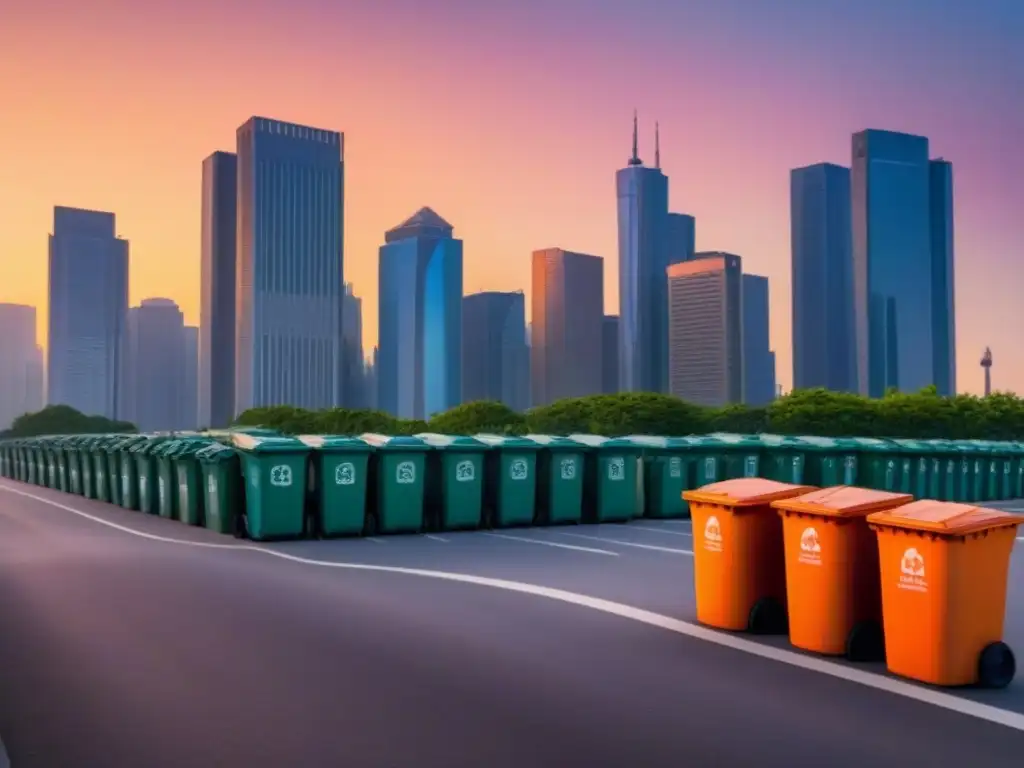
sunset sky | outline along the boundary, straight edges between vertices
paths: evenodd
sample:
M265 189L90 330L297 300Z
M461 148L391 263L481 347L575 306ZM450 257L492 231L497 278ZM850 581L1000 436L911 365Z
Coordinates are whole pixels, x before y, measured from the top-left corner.
M670 178L670 207L697 216L697 248L741 254L745 270L771 277L772 339L782 385L791 382L789 169L821 161L849 164L851 133L869 126L930 136L933 153L954 163L959 390L981 390L980 355L987 344L994 350L994 386L1024 393L1024 337L1019 320L1024 292L1024 28L1024 4L1016 0L262 0L90 0L4 0L0 26L0 300L38 306L40 342L45 344L47 241L54 204L115 211L120 235L131 241L131 303L157 295L177 300L190 324L198 324L201 161L215 149L234 151L235 128L255 114L346 133L345 274L363 300L366 344L377 334L377 253L384 231L427 204L452 223L465 244L465 291L528 289L531 250L556 246L605 256L606 312L617 312L614 173L629 157L632 111L640 110L642 159L653 161L654 119L660 120L662 166Z

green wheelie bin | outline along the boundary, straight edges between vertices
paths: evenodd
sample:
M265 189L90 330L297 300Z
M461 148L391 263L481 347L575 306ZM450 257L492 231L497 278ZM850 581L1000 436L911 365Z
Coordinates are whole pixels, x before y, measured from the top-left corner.
M246 482L242 529L251 540L260 541L301 537L308 533L305 509L306 497L307 465L310 449L300 440L282 436L259 436L237 433L232 438L233 446L239 451L242 462L242 472Z
M930 479L930 474L933 470L932 457L932 449L927 440L905 439L890 439L897 453L898 468L897 487L897 493L911 494L918 499L929 498L932 485Z
M426 456L431 448L418 438L410 436L391 436L374 433L364 433L360 437L375 450L371 455L365 535L372 536L381 533L406 533L421 532L424 522Z
M67 459L68 489L69 493L76 495L83 495L81 472L82 460L83 453L81 448L82 444L82 440L80 436L69 436L65 441L65 450Z
M799 485L805 484L807 454L809 447L801 438L771 434L761 434L756 437L762 445L759 476L769 479Z
M719 432L706 436L715 441L714 449L717 453L722 464L720 471L726 479L762 476L762 453L764 446L758 436Z
M856 448L858 455L858 486L878 490L897 492L900 472L897 447L890 441L885 439L869 437L852 437L846 439Z
M858 457L856 445L849 439L817 436L799 436L804 447L806 458L804 472L804 482L814 487L829 487L841 485L854 486L858 484Z
M68 469L67 446L68 436L62 436L57 438L53 442L53 449L56 460L56 488L63 492L68 493L70 490L70 485Z
M599 435L573 434L569 438L585 446L583 521L588 523L625 522L642 516L646 507L644 495L643 446L628 438L611 438Z
M961 463L962 469L962 489L963 501L970 502L980 502L985 500L985 489L989 466L989 449L984 443L974 440L958 440L954 443L960 448L962 455Z
M161 517L172 519L177 519L177 512L178 496L173 459L173 454L186 440L167 440L151 449L156 471L156 498L155 511Z
M485 463L485 456L489 446L472 437L447 435L434 433L422 433L415 435L431 448L426 457L424 531L467 530L478 528L482 522Z
M138 505L139 511L145 514L158 514L158 477L157 462L155 452L170 439L165 436L148 436L144 439L136 442L128 448L128 452L134 461L137 473Z
M535 524L546 525L578 524L582 519L584 484L584 447L567 437L538 434L529 434L524 437L540 446L536 456L536 475Z
M115 438L105 443L106 464L108 471L112 469L116 472L114 484L118 486L117 498L123 508L131 510L140 510L140 502L138 472L138 467L131 449L136 445L147 441L146 436L139 435L135 436Z
M240 525L242 504L244 503L245 488L241 472L239 454L234 448L219 442L214 442L198 451L195 456L200 466L202 474L203 510L203 525L209 530L240 537L243 533Z
M193 526L199 526L203 524L205 496L203 492L202 473L196 454L212 443L209 439L179 439L173 449L165 449L165 453L169 456L172 465L171 469L173 478L172 491L176 496L175 511L176 517L180 522Z
M1011 484L1010 480L1013 467L1015 453L1010 446L1011 444L1000 441L979 441L973 441L984 445L987 451L987 464L986 479L983 484L984 500L990 501L1005 500L1010 498Z
M1010 499L1017 499L1024 498L1024 443L1014 441L1011 444L1014 456L1014 460L1011 466Z
M962 451L954 441L942 439L932 439L924 441L927 445L931 456L928 478L928 491L926 498L944 501L960 501L963 497L963 490L968 465Z
M59 489L58 472L58 466L56 446L56 437L47 437L42 440L41 448L45 465L45 487L56 490Z
M475 438L491 449L486 455L483 528L510 527L532 525L536 516L537 485L536 480L536 461L541 445L525 437L491 434L476 434Z
M684 439L671 437L639 435L632 435L626 438L643 449L643 470L644 498L646 505L645 515L652 518L676 518L689 516L688 504L682 498L683 491L691 489L689 480L693 473L692 465L695 454L690 443Z
M95 500L110 502L117 497L111 496L110 479L107 471L108 463L107 451L124 439L117 436L101 436L97 439L91 452L92 476L92 488Z
M327 537L361 535L366 525L367 491L370 459L373 449L368 443L360 438L332 435L304 435L297 438L312 451L308 468L307 489L308 509L312 512L311 533L318 537Z

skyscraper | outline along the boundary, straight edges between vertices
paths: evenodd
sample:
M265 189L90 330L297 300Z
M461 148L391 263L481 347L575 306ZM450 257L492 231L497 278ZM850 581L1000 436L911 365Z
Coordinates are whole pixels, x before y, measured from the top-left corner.
M237 156L233 153L215 152L203 161L202 174L201 297L199 353L199 421L201 426L219 428L228 426L234 419L235 378L236 264Z
M379 391L378 408L399 417L424 419L462 402L462 332L463 242L453 237L453 227L430 208L425 207L385 234L385 244L379 249L379 341L377 373Z
M13 304L0 304L0 430L7 429L18 416L40 410L43 398L41 370L37 370L39 349L36 343L36 307Z
M930 161L930 206L931 228L933 333L933 346L934 382L940 395L949 396L956 395L956 351L953 198L953 176L951 163L938 159Z
M184 365L183 369L184 383L181 428L190 430L209 426L206 424L200 424L198 404L198 390L199 380L198 376L199 356L199 328L185 325L183 329L184 355Z
M693 259L695 251L695 218L691 215L679 213L667 213L667 226L668 260L670 264Z
M166 431L186 428L186 423L196 420L186 418L187 396L186 387L187 361L183 316L176 302L165 298L149 298L142 301L140 306L131 308L129 315L127 391L125 417L142 431Z
M603 385L602 359L603 295L603 261L600 257L551 248L533 252L531 312L532 338L531 352L532 406L544 405L560 399L601 393Z
M123 360L128 303L129 243L115 235L115 214L57 206L54 210L53 234L49 237L49 284L48 403L68 405L86 414L117 418L125 368Z
M770 344L770 310L768 277L749 274L742 274L743 391L743 402L750 406L763 406L775 399L776 391L775 359Z
M362 338L362 300L354 294L354 289L352 283L346 283L343 298L343 336L345 373L343 391L343 404L349 408L367 408L365 366Z
M742 300L742 267L740 256L716 252L696 253L693 260L670 265L667 270L670 315L669 332L672 394L695 404L715 407L743 401Z
M249 408L283 404L315 409L338 406L342 402L343 370L343 134L255 116L237 130L238 189L235 412L240 413Z
M668 316L666 271L672 251L668 242L668 178L660 171L660 147L656 147L655 167L645 167L638 155L636 118L634 114L633 153L626 167L616 172L618 224L620 340L619 347L619 390L662 392L668 389Z
M836 391L857 391L850 186L850 169L827 162L792 170L790 179L793 366L793 385L796 390L821 387Z
M512 292L483 292L464 296L463 304L463 401L468 402L487 400L502 402L514 410L523 411L530 405L529 350L526 340L526 320L525 297L522 291Z
M928 138L880 130L867 130L853 135L851 185L856 347L859 392L878 398L890 387L913 393L933 382L935 374L932 246L931 241L931 188Z
M605 315L603 319L602 332L602 392L606 394L613 394L619 392L619 317L615 315Z

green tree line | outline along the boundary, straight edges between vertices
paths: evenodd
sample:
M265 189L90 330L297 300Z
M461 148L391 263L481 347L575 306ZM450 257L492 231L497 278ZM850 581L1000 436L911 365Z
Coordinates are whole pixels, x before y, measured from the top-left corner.
M111 420L101 416L89 416L69 406L63 405L56 405L47 407L37 412L22 415L15 420L9 429L0 432L0 439L5 438L27 437L43 435L90 434L136 432L136 427L128 422Z
M473 402L458 406L424 421L397 419L381 411L340 409L313 411L285 406L251 409L240 415L236 426L262 426L290 434L356 434L371 432L398 435L428 431L452 434L487 432L506 434L567 434L577 432L607 435L652 434L671 436L724 432L798 435L1011 440L1024 439L1024 399L1004 392L983 398L969 395L940 397L932 386L918 393L889 392L879 400L820 389L794 391L765 407L728 406L721 408L705 408L668 395L645 393L626 393L565 399L519 413L498 402Z

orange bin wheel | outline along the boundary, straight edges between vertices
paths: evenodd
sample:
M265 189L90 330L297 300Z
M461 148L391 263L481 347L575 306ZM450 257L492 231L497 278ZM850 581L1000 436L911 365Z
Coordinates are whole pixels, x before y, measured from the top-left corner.
M865 520L869 513L892 509L912 502L914 496L848 486L836 486L771 503L782 519L785 548L785 564L790 643L799 648L827 655L844 655L855 661L881 661L884 655L878 549L875 537Z
M737 478L707 485L699 489L682 492L683 499L689 502L694 534L694 575L698 621L706 625L726 630L745 630L760 634L782 634L787 632L785 566L781 520L770 506L773 501L804 494L813 488L758 478Z
M997 689L1009 685L1015 674L1015 658L1010 648L1002 642L1009 564L1018 526L1024 521L1024 516L964 504L922 500L885 512L873 513L866 519L878 538L887 666L892 673L935 685L951 686L979 684Z

